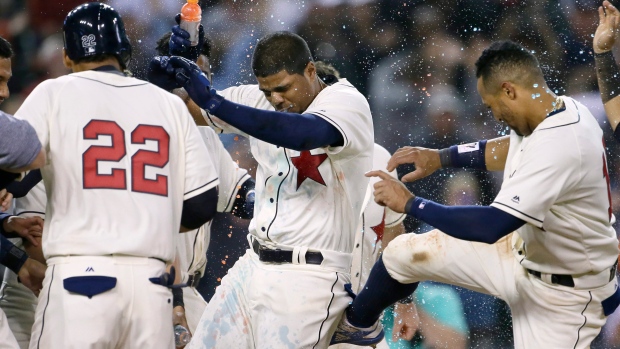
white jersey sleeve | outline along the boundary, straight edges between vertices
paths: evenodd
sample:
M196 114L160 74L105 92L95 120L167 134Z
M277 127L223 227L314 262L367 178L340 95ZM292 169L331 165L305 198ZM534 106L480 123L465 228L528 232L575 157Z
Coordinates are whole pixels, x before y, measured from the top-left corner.
M340 79L337 83L331 86L333 93L321 93L317 96L304 113L317 115L336 127L343 137L345 143L341 146L327 148L328 154L343 157L360 154L365 149L374 142L374 136L372 122L364 115L370 115L370 108L365 97L361 94L345 79ZM359 123L367 123L362 128Z
M218 185L219 181L218 173L210 153L207 149L197 128L190 116L191 122L187 125L186 136L186 152L185 185L184 200L189 199L206 191Z
M501 189L491 206L495 207L525 221L537 227L542 228L544 219L547 213L563 194L567 193L578 183L581 163L580 153L575 149L572 137L566 137L562 140L550 137L537 137L526 144L522 144L523 151L519 150L513 157L513 161L519 161L518 167L507 167L509 172L508 177L504 179Z
M241 85L227 88L217 93L232 102L243 105L263 110L275 110L267 100L262 92L259 90L258 85ZM242 131L230 125L224 121L202 109L203 116L206 122L218 133L233 133L248 137L248 135Z

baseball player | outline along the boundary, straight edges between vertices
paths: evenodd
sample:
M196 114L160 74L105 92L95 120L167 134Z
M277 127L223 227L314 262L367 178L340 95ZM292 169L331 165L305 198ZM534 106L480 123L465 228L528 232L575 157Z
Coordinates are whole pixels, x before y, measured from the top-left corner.
M25 100L15 117L27 120L34 127L49 160L41 171L47 194L46 219L43 237L43 250L48 266L39 303L36 310L30 348L105 348L173 347L171 291L166 286L170 284L170 277L165 272L166 264L172 262L175 252L175 230L186 231L200 227L212 217L216 209L218 179L197 129L181 100L147 82L128 77L122 73L131 58L131 49L120 14L107 5L93 2L78 6L68 14L64 22L64 62L73 74L43 82Z
M196 288L205 272L206 266L206 255L210 239L211 221L198 229L177 236L177 256L182 277L182 281L188 285L181 292L174 290L174 323L187 324L189 331L194 333L197 325L207 304ZM209 127L199 127L200 135L211 155L220 181L217 208L217 212L230 212L241 218L251 218L253 214L254 200L254 189L255 183L245 169L239 168L238 164L233 160L215 132ZM191 49L191 53L187 57L196 63L205 74L211 79L210 56L210 43L205 37L201 24L201 32L199 44ZM181 88L171 92L182 97L187 105L188 110L194 119L205 123L199 108L187 95ZM167 55L169 51L170 32L158 39L157 50L160 55Z
M347 310L334 337L336 341L348 341L359 336L372 341L372 327L384 307L411 293L421 280L432 280L452 284L499 297L507 302L512 312L515 348L588 348L620 301L615 275L618 255L618 241L613 230L606 157L601 130L593 115L581 104L568 96L556 96L548 89L537 60L530 51L511 41L494 42L476 61L479 94L497 120L506 122L512 130L510 136L441 150L405 147L397 151L388 164L388 171L400 164L413 162L417 169L403 178L404 182L420 178L443 166L486 168L490 170L504 169L504 183L491 206L444 206L410 193L403 184L381 171L373 171L367 175L384 179L375 185L375 201L398 212L405 212L440 229L421 235L406 234L392 241L372 270L368 282Z
M0 307L6 314L9 326L21 349L28 349L30 340L32 327L34 323L35 311L38 300L34 293L17 280L17 274L7 268L5 268L0 289ZM47 199L44 186L40 176L40 171L36 170L30 172L20 181L13 182L6 188L15 195L14 214L20 217L37 217L44 219L46 203ZM19 240L14 241L15 245L25 249L29 256L45 264L41 249L41 245L35 246L32 242ZM37 244L41 239L37 238ZM34 188L30 189L34 183ZM23 191L21 187L26 187Z
M0 155L0 168L7 168L18 171L28 168L34 168L41 167L45 161L45 156L35 131L26 121L19 120L0 112ZM3 236L0 244L0 264L7 266L4 273L10 273L15 276L16 282L18 273L22 281L20 286L30 298L36 298L33 292L38 293L41 287L45 271L45 265L28 258L27 254L17 246ZM0 36L0 105L9 95L8 82L12 75L11 60L13 53L10 43ZM13 334L15 330L9 323L3 311L5 304L0 300L0 345L4 348L20 348ZM7 214L0 213L0 231L14 231L14 225L21 222ZM14 173L0 171L0 188L4 187L16 177ZM7 195L6 189L0 189L1 211L5 211L8 207L6 200L12 198L11 194ZM43 223L37 219L30 219L37 227L36 232L40 233ZM24 232L23 227L17 230L24 236L33 239L28 230ZM29 283L29 274L39 279ZM4 295L4 288L0 286L0 295ZM9 306L22 306L16 302ZM3 277L3 284L7 280Z
M178 79L195 103L208 112L207 119L224 121L213 126L249 136L252 153L258 163L255 214L250 226L249 240L251 248L231 268L208 305L188 348L268 348L273 347L326 348L339 316L349 301L343 286L350 281L349 271L354 240L368 181L362 175L372 167L373 136L372 121L367 101L354 87L344 79L330 86L319 80L308 46L302 38L289 32L278 32L259 39L253 57L253 69L259 84L228 88L219 94L210 88L209 81L192 62L179 57L156 57L148 75L158 81ZM172 44L180 37L173 34Z

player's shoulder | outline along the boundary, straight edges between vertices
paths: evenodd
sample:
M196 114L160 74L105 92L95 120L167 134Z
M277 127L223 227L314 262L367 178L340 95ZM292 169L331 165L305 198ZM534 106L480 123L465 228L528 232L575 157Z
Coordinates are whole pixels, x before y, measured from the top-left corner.
M382 146L376 143L374 143L374 156L377 157L381 157L389 159L391 156L391 155L388 150L387 150Z
M342 78L335 83L326 87L316 98L314 104L326 104L342 106L348 108L352 107L357 108L362 107L365 109L369 109L368 101L361 92L346 79Z
M266 109L271 108L270 104L266 99L263 92L259 89L258 85L255 84L251 85L241 85L229 87L217 92L228 100L241 104L252 107Z

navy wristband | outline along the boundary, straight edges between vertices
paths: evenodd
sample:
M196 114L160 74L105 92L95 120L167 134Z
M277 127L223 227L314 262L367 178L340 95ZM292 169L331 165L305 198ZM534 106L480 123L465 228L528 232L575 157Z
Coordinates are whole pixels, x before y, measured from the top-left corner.
M11 242L3 236L0 239L0 263L8 268L17 274L24 264L28 258L26 252L17 247Z
M184 307L183 289L181 288L172 288L173 300L173 307L175 307L179 306Z
M441 166L444 167L463 168L486 169L485 153L487 140L482 140L478 142L460 145L454 145L448 148L442 149L439 151Z

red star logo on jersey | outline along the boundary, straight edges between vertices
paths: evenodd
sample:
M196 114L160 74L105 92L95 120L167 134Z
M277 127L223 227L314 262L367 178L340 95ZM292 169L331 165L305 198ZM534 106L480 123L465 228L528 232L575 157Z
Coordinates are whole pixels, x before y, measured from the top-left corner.
M296 157L291 157L293 164L297 169L297 190L306 178L311 179L320 184L326 185L324 180L318 169L319 166L324 162L327 157L327 154L321 154L313 155L308 151L301 151L300 156Z
M384 235L385 225L385 210L381 221L378 225L371 227L371 228L375 233L377 236L376 242L377 241L382 241L383 235Z

